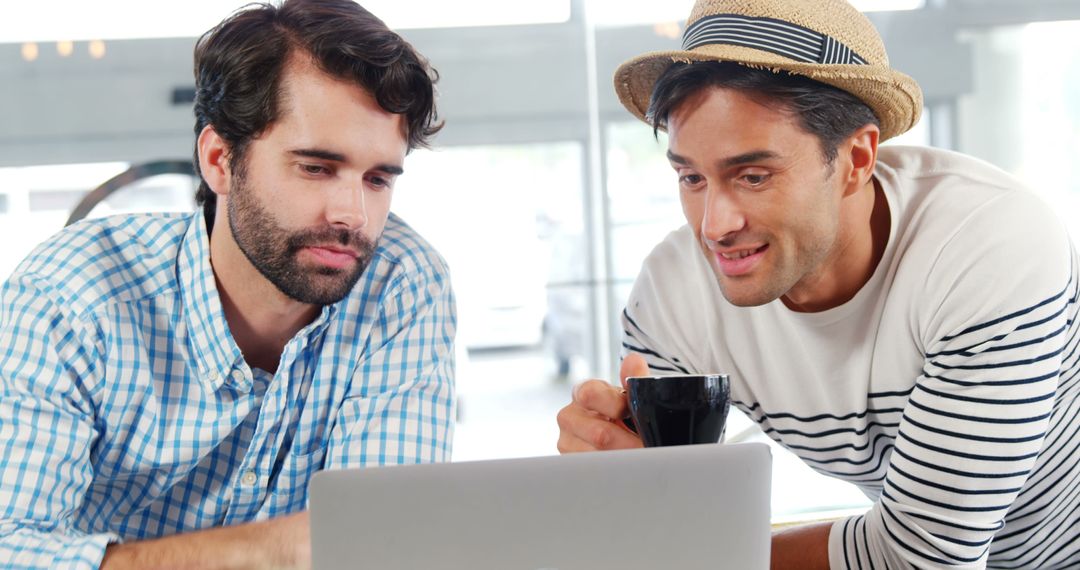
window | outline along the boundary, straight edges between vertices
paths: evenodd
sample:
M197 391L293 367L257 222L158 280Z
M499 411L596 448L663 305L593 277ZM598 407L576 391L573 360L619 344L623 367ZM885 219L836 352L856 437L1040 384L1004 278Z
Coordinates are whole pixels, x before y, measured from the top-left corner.
M602 27L610 27L684 21L689 14L694 4L694 0L671 0L663 2L652 0L587 0L591 18L595 25ZM925 0L852 0L852 4L862 12L907 10L919 9L925 5Z
M63 165L0 168L0 186L5 206L0 214L0 241L6 245L0 250L0 275L5 279L16 266L36 245L62 228L70 213L83 194L127 168L127 163L95 163Z
M407 158L406 173L398 180L391 209L430 241L449 263L458 306L458 388L460 410L455 443L454 460L555 454L557 437L556 412L569 401L570 379L582 374L589 355L589 287L584 230L582 144L572 142L537 144L453 147L432 151L416 151Z
M1080 51L1060 47L1073 45L1080 30L1080 21L1059 21L979 30L966 34L975 56L975 91L960 98L958 109L958 149L982 158L1015 174L1054 207L1075 239L1080 241L1080 164L1075 158L1080 155Z

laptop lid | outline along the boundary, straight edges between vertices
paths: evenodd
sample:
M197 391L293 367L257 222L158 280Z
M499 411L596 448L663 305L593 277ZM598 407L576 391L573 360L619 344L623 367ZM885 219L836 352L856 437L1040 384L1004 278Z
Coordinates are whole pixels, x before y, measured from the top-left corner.
M771 544L770 519L771 457L768 445L757 443L682 446L518 459L385 467L319 472L312 479L310 496L313 563L316 570L356 568L403 569L593 570L603 568L654 570L658 568L767 570Z

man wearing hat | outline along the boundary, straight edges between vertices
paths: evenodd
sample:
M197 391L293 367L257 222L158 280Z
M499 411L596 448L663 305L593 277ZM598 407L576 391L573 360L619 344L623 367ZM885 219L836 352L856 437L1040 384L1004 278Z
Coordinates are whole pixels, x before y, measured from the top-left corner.
M869 21L843 0L698 0L689 18L682 50L635 57L617 70L614 85L625 107L657 129L666 130L687 225L671 234L648 256L623 314L625 353L620 375L721 372L731 374L733 403L770 436L819 472L852 482L875 502L863 515L778 533L773 538L773 566L799 568L1063 568L1080 566L1080 322L1077 318L1080 257L1052 211L1008 174L967 156L928 148L878 146L916 124L922 106L920 89L912 79L891 69L880 38ZM592 380L577 387L572 403L559 413L560 452L639 447L637 435L624 427L625 395L607 382Z

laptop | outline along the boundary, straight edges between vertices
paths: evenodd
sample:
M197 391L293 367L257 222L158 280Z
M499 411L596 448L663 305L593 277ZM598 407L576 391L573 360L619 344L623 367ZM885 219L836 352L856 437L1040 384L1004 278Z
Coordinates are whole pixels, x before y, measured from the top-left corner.
M659 568L756 570L769 568L771 538L770 523L771 455L767 445L759 443L697 445L588 453L532 458L400 466L319 472L313 477L309 496L314 570L364 569L575 570L654 570Z

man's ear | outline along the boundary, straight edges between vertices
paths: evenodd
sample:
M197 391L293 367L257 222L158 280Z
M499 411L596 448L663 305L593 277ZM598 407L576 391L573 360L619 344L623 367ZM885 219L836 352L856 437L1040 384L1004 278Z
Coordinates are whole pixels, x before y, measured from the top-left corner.
M862 189L872 178L876 164L876 158L880 134L880 130L875 124L867 124L857 130L840 146L838 159L844 159L850 166L845 183L845 197Z
M203 178L211 190L218 195L228 195L231 177L228 147L224 140L216 133L212 126L207 125L201 132L197 140L197 147L200 170Z

